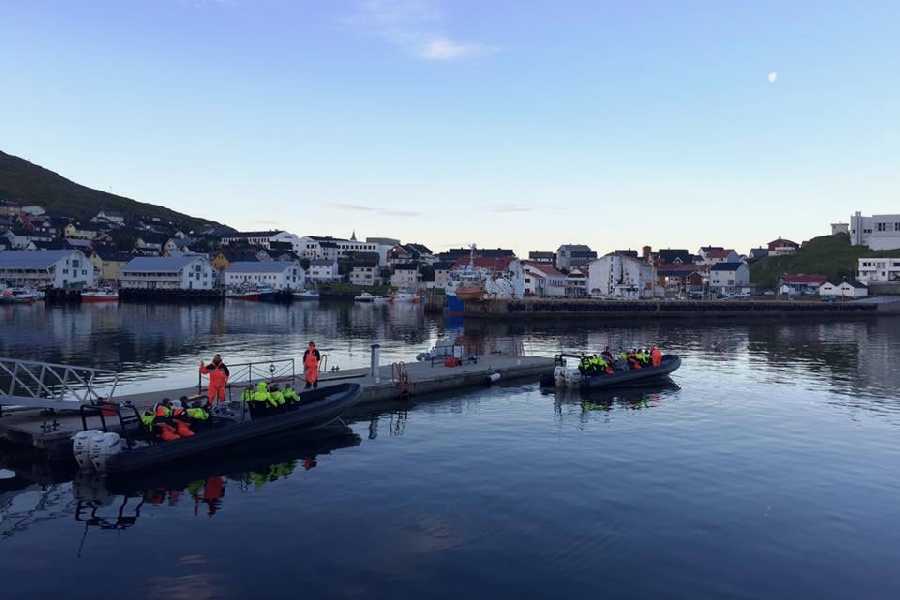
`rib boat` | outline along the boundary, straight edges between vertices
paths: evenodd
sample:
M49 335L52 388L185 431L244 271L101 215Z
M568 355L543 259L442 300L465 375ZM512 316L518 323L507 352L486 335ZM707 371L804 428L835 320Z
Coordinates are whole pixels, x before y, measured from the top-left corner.
M234 416L212 415L210 419L195 426L195 436L168 441L160 441L146 433L142 425L136 408L132 408L136 416L120 416L122 427L122 444L102 460L103 469L96 468L108 474L135 472L192 457L205 455L223 448L291 431L312 431L329 425L339 420L343 413L357 403L361 392L359 384L342 384L300 393L300 402L270 411L262 411L251 409Z
M669 375L680 367L682 361L678 355L663 355L660 367L645 366L639 369L632 369L625 371L616 371L611 374L584 375L577 369L583 355L575 354L560 354L555 357L556 365L553 376L547 375L541 379L541 386L574 387L595 389L619 386L640 385L658 380Z

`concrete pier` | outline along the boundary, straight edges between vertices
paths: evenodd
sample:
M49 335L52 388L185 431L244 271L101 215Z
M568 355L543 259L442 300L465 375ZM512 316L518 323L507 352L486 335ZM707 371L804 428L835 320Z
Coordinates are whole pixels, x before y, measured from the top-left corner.
M499 381L526 378L538 379L541 375L553 372L554 364L552 357L490 355L479 357L477 363L468 363L455 367L447 367L441 362L396 363L392 365L377 365L374 359L371 367L321 374L319 388L346 383L356 383L362 386L360 405L396 400L433 393L478 386L488 386L492 375L499 374ZM53 459L68 458L71 454L71 436L83 428L76 404L73 411L60 411L50 414L37 410L5 410L0 420L0 439L21 448L32 449ZM169 389L115 397L119 403L129 401L140 409L147 408L164 398L178 399L182 396L198 397L197 385L189 388ZM230 400L238 400L243 389L257 382L236 382L229 386ZM92 428L100 428L100 418L89 418L88 425ZM117 417L106 417L112 431L118 424ZM303 386L302 374L294 383L298 390ZM276 379L281 382L290 381L288 377Z

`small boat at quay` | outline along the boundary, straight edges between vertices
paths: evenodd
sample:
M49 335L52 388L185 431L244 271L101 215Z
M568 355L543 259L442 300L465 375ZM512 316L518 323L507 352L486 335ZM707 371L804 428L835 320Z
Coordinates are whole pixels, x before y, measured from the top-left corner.
M272 298L275 294L275 291L270 287L257 287L255 288L243 288L228 290L226 292L226 298L237 300L260 301Z
M408 291L396 291L391 297L390 301L393 303L420 303L420 298L418 294L414 292Z
M363 293L353 298L355 302L366 303L382 303L387 302L388 299L382 296L377 296L367 292L363 292Z
M296 291L292 293L292 297L294 300L298 300L302 301L307 300L319 300L319 293L313 289L308 290L304 290Z
M119 298L119 294L117 290L106 288L101 288L99 289L87 289L82 291L80 295L81 301L82 303L118 302Z
M0 291L0 304L29 304L44 298L44 293L38 290L27 288L6 288Z
M644 366L639 369L631 369L623 371L615 371L609 374L603 373L587 375L582 373L578 368L583 355L577 354L560 354L555 357L556 365L553 375L545 375L541 380L541 386L574 387L595 389L622 386L640 385L657 381L666 377L679 368L682 360L676 355L663 355L661 363L658 367Z
M194 424L194 435L163 442L148 432L142 423L138 409L132 406L116 406L110 409L118 412L122 433L87 431L73 437L73 452L79 465L90 462L96 471L111 475L141 471L199 456L212 456L224 448L289 432L312 432L338 422L343 414L358 402L361 391L361 385L348 383L301 392L298 402L274 409L256 409L253 402L243 405L239 414L213 413L208 420ZM84 441L94 439L90 448L84 449ZM85 451L91 460L84 460Z

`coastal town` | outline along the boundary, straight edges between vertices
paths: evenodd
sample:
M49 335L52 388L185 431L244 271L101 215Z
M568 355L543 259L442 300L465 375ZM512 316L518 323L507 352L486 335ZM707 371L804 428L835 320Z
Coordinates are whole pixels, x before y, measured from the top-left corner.
M801 242L779 236L745 252L728 246L710 244L694 249L653 248L597 250L599 243L565 243L554 249L536 249L523 256L504 248L459 247L437 251L422 243L381 236L298 235L284 230L240 232L218 226L186 231L160 218L140 218L105 209L86 221L51 214L41 206L5 202L0 207L0 299L8 302L33 300L44 294L60 299L197 297L214 298L265 291L284 297L310 295L408 294L415 298L429 294L438 308L446 308L447 298L470 300L536 298L555 299L700 300L750 298L854 299L900 293L900 215L863 216L856 211L847 222L832 223L824 236ZM856 250L858 259L826 265L829 272L778 272L766 279L754 276L758 267L814 250L817 244L833 244Z

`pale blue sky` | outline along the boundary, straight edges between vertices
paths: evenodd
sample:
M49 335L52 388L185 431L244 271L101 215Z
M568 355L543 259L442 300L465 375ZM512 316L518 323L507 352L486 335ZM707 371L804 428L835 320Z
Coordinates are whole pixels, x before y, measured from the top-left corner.
M641 2L470 0L192 0L13 2L0 3L0 148L52 169L84 184L245 228L281 227L299 234L390 235L440 248L473 242L525 251L581 241L598 249L727 245L743 251L781 235L799 240L827 232L828 224L858 209L868 213L900 211L900 2Z

